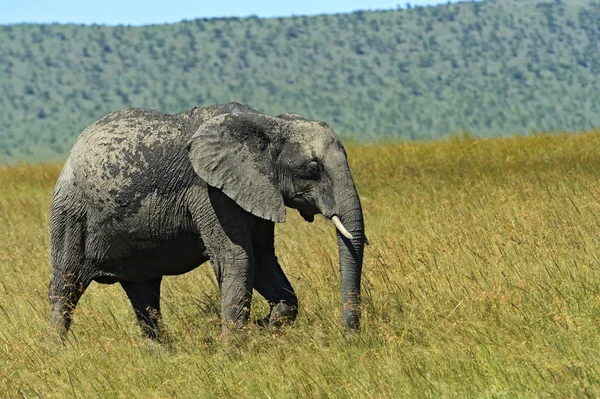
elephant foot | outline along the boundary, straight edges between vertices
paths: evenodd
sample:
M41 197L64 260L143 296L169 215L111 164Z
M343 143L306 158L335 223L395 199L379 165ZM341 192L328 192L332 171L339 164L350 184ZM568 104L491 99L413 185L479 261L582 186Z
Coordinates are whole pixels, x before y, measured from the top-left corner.
M268 318L268 324L271 326L280 327L287 324L291 324L296 318L298 313L297 307L289 305L284 302L280 302L272 307L271 312Z

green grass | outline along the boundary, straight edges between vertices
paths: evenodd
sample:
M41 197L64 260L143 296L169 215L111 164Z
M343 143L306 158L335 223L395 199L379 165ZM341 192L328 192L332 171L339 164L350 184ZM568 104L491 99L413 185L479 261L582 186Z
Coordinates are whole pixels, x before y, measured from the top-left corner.
M280 331L251 328L239 347L225 346L219 338L218 294L211 268L207 264L188 274L164 279L164 315L171 339L170 345L154 346L144 342L127 299L119 286L92 285L81 300L67 346L47 345L44 339L48 320L46 288L49 279L48 214L52 188L61 167L51 165L0 168L0 397L267 397L596 397L600 395L600 202L600 132L489 140L461 139L431 143L407 143L349 147L348 154L365 211L367 231L372 245L366 249L363 284L365 308L361 332L345 333L340 324L339 274L333 226L320 220L308 225L290 209L288 222L278 226L276 244L280 260L300 298L301 311L296 324ZM255 295L253 314L257 319L267 312L266 302Z

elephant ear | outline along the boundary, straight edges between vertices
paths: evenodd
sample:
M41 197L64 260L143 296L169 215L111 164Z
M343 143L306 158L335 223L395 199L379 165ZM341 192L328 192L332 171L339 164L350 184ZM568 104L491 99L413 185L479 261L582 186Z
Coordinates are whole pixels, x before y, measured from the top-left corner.
M216 116L200 126L188 143L188 154L193 168L197 175L209 185L219 189L236 202L240 207L256 216L275 222L284 222L286 217L283 196L273 182L274 174L274 164L270 151L271 140L267 132L270 122L265 115L235 112L228 114Z

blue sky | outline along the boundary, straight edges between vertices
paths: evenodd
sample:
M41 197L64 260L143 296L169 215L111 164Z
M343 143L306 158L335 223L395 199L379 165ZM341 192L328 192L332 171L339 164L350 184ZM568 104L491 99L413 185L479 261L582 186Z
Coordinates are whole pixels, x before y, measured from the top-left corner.
M176 22L185 19L208 17L236 16L241 17L252 15L263 17L301 15L348 12L361 9L392 9L405 6L408 0L306 0L302 1L270 0L255 1L241 0L195 0L97 0L93 1L81 0L0 0L0 24L25 22L48 23L56 22L65 23L95 23L112 25L121 24L139 25L143 24ZM414 0L409 2L413 5L427 5L444 4L448 1L432 0Z

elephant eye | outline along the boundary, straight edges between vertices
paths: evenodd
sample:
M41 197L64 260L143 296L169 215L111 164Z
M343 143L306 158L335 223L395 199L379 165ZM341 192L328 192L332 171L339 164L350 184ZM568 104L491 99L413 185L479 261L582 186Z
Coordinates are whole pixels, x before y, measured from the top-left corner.
M310 161L306 166L306 171L307 177L313 178L318 176L320 169L318 162L314 161Z

